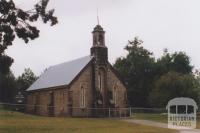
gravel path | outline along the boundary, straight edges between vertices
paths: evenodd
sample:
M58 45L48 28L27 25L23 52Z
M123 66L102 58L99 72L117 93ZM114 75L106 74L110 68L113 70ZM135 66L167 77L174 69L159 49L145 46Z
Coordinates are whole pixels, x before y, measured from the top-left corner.
M165 123L151 121L147 120L143 120L131 119L124 119L126 120L122 120L130 123L133 123L140 124L144 125L156 127L164 128L168 128L168 125ZM190 130L179 130L178 129L179 133L200 133L200 130L198 129L192 129Z

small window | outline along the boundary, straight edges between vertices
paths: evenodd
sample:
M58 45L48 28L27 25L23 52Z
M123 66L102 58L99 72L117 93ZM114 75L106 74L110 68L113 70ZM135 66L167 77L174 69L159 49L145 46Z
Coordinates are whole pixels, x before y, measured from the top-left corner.
M194 107L190 105L188 105L187 114L194 114Z
M176 114L176 106L170 106L170 113L172 114Z
M178 108L178 114L186 114L186 105L179 105Z
M80 105L81 107L85 107L85 89L82 85L81 87L81 90L80 95L81 93L80 98Z

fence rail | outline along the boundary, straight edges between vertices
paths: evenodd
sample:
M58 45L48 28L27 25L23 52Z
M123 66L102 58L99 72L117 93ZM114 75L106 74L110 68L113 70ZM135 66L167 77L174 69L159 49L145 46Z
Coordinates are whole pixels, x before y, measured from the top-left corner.
M0 103L0 107L1 105L2 107L13 111L17 111L39 115L52 116L63 116L82 117L109 117L116 118L114 117L121 118L127 118L131 116L132 114L131 115L132 108L96 108L78 107L59 106L43 105L39 105L33 104L35 105L25 104L6 103Z
M1 108L1 107L14 111L18 111L27 113L49 116L59 116L86 117L96 117L121 118L125 118L134 117L138 114L154 114L163 115L163 114L167 115L167 110L164 108L138 108L134 107L124 108L95 108L79 107L57 106L43 105L39 105L33 104L35 105L25 104L5 103L0 103L0 110ZM151 116L154 117L154 116L155 115Z

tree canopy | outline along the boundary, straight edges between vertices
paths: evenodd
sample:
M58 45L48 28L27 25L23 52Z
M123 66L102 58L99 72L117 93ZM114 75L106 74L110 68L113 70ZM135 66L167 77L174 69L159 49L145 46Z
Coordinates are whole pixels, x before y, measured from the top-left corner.
M177 52L170 54L165 48L163 55L159 58L157 60L156 64L157 70L157 74L161 75L170 72L168 71L173 71L184 74L188 74L192 73L193 67L190 63L190 59L188 55L187 56L185 52Z
M33 72L30 68L26 68L22 74L22 75L17 78L18 89L21 91L25 91L28 87L30 87L31 84L38 78Z
M12 45L12 43L16 36L22 39L27 43L31 40L35 39L35 38L39 37L39 31L36 27L31 25L31 23L37 21L39 17L42 18L43 23L47 23L49 21L50 21L52 26L56 24L58 22L56 17L54 15L53 17L54 11L55 10L48 10L47 12L47 5L49 1L50 0L43 0L36 4L34 8L30 10L26 11L16 6L13 0L8 0L10 1L5 0L1 0L0 3L0 16L1 14L0 21L0 53L4 52L4 50L8 47L6 46Z
M58 23L57 17L54 16L54 9L48 10L47 7L49 0L41 0L33 6L33 8L29 10L25 10L17 6L13 0L1 0L0 3L0 92L1 96L0 97L0 101L5 98L2 98L3 93L5 93L5 95L9 94L9 88L13 85L9 82L15 83L15 79L10 69L11 66L14 61L14 59L5 54L5 51L8 47L9 46L13 45L13 42L16 38L17 37L21 39L26 43L39 37L39 33L40 33L39 29L35 26L32 24L41 20L44 23L50 22L51 27L52 26Z
M192 98L197 102L199 103L199 91L197 87L198 85L193 75L189 74L182 74L177 72L171 71L166 74L162 75L158 80L154 82L154 88L150 93L149 100L152 106L155 107L163 107L163 105L167 105L167 102L172 99L178 97L188 97Z
M148 93L151 88L151 83L153 78L152 78L154 74L154 66L155 60L152 56L152 53L150 52L146 49L142 47L142 41L137 38L133 39L135 40L129 41L125 48L126 51L128 51L128 55L125 57L118 58L115 63L114 66L120 73L128 84L128 98L131 106L132 105L140 107L147 106L148 106Z
M47 11L47 7L49 0L42 0L35 5L33 9L26 11L16 6L13 0L1 0L0 3L0 74L4 74L9 72L9 68L13 62L14 60L10 57L6 55L5 56L5 51L8 47L12 45L15 38L17 37L24 40L25 43L28 43L29 41L39 37L39 29L36 28L38 27L33 26L32 23L38 21L39 17L44 23L51 22L52 26L58 23L57 17L54 16L54 9L48 10Z
M17 86L16 82L15 77L12 72L10 72L6 75L2 75L0 78L0 102L13 102L17 89L16 86Z
M153 55L153 53L146 49L142 46L143 42L140 39L136 38L132 41L128 41L128 45L126 45L125 50L129 53L125 57L121 57L116 60L114 66L119 72L128 84L127 83L128 91L128 99L130 103L130 106L139 107L161 107L165 106L166 102L172 98L176 97L183 96L194 98L198 103L199 101L198 97L200 90L200 86L194 76L193 72L193 67L190 63L190 59L188 55L184 52L179 52L169 53L167 49L165 49L162 56L156 60Z

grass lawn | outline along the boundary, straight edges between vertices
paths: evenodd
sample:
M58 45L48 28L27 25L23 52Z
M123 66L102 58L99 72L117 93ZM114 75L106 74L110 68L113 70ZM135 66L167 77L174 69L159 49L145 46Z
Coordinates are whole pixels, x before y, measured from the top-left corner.
M165 129L161 128L157 128L146 126L128 123L124 122L114 119L103 119L81 118L63 118L49 117L45 117L29 115L21 113L2 110L0 110L0 133L176 133L176 131L174 130Z
M168 121L167 117L168 118L167 114L158 114L144 113L135 113L133 116L133 118L138 119L142 119L156 121L165 123L169 122ZM198 114L197 119L197 128L200 129L200 117Z
M135 113L133 116L133 118L138 119L142 119L156 121L166 123L168 122L167 116L168 118L167 114L159 114L145 113Z

